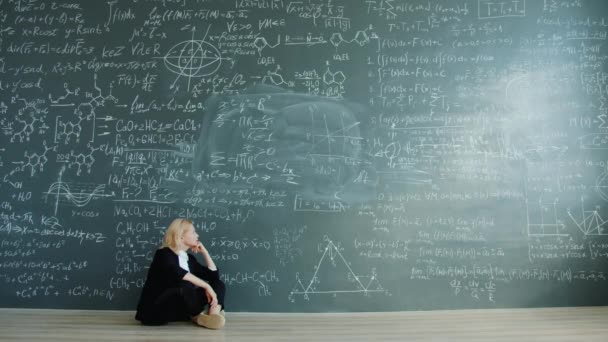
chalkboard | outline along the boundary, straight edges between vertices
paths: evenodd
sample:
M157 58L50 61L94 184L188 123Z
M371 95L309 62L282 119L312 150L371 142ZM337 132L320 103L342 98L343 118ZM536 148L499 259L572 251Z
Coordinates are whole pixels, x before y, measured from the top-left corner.
M607 62L608 2L601 0L411 0L302 0L204 0L0 1L0 307L134 310L152 257L169 223L178 216L191 219L220 269L227 288L228 311L289 312L330 312L608 305L608 77Z

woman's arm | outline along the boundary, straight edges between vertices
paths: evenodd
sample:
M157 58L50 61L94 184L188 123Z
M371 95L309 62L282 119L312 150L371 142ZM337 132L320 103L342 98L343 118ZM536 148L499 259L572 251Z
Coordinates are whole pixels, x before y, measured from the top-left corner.
M208 269L212 271L216 271L217 267L210 256L208 252L204 246L201 242L198 242L197 246L191 249L195 252L200 252L203 256L204 259Z
M206 293L208 301L211 307L213 307L218 304L217 300L217 296L215 292L209 284L201 279L197 277L193 274L189 272L183 277L183 280L187 281L193 284L198 287L200 287L204 289Z

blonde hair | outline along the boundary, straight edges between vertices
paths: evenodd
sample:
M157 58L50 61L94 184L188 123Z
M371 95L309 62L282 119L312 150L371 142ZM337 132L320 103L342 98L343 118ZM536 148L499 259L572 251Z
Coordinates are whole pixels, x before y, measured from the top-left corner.
M174 219L167 229L164 236L161 248L168 247L172 249L180 249L182 246L181 239L187 229L193 225L191 220L186 219L182 218Z

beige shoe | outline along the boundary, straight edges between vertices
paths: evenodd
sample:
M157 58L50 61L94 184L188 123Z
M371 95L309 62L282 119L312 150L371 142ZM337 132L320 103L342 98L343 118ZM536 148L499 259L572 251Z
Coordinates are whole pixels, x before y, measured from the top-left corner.
M222 316L225 317L225 313L224 309L220 309L222 310L218 313ZM204 308L206 309L200 314L209 314L209 310L208 308Z
M209 329L221 329L225 324L225 319L223 315L215 314L208 315L206 314L201 314L197 316L196 317L196 324L205 327Z

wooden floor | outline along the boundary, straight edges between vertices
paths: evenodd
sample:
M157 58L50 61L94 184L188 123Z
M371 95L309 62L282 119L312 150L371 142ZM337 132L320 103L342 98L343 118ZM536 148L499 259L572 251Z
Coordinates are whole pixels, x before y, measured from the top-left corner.
M280 314L226 313L227 325L223 330L213 331L185 322L158 327L146 327L133 320L133 312L121 311L92 311L0 309L0 341L169 341L392 341L552 341L608 341L608 307L584 308L518 309L446 311L430 311L386 313L320 314Z

